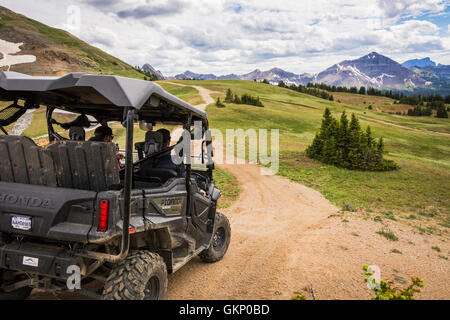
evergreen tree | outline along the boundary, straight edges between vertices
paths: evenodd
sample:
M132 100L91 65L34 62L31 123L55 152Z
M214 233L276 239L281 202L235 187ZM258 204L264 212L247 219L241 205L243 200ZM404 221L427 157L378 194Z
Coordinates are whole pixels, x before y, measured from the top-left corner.
M221 101L219 96L216 101L216 106L220 108L226 107L225 106Z
M306 150L307 156L325 163L351 169L378 171L396 170L398 167L393 161L383 159L383 152L384 146L382 137L377 143L373 137L369 126L365 132L362 131L358 120L353 113L350 124L345 113L342 114L339 123L331 115L331 111L327 108L324 113L320 130L316 135L312 143Z
M233 101L233 94L230 88L228 88L226 94L225 100L224 101L228 103L232 103Z
M361 86L359 90L359 94L364 95L366 94L366 88L363 86Z
M437 114L436 117L441 118L448 118L448 114L444 104L443 104L439 106L437 110Z

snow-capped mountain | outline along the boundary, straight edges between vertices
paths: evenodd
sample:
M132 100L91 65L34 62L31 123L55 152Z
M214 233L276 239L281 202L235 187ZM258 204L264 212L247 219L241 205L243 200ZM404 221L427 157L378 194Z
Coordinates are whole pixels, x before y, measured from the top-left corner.
M355 60L347 60L334 65L324 71L319 73L314 80L314 82L332 85L349 87L354 86L358 87L361 86L372 87L380 89L388 88L401 90L413 87L420 87L425 86L426 81L409 69L404 67L395 61L375 52L373 52Z
M376 52L372 52L360 58L353 60L346 60L336 64L317 74L308 74L310 73L297 74L283 70L279 68L275 68L265 71L257 69L249 73L239 75L235 74L219 76L212 74L199 74L189 71L176 75L173 79L201 79L205 80L228 79L252 80L261 81L266 79L273 84L283 81L287 84L301 84L305 85L310 82L317 83L325 83L330 85L350 87L354 86L359 87L363 86L368 87L373 87L379 89L393 89L402 90L418 88L426 88L434 91L443 85L435 86L436 82L448 81L450 66L436 65L430 58L410 60L403 64L410 65L418 64L425 66L408 68L393 60Z

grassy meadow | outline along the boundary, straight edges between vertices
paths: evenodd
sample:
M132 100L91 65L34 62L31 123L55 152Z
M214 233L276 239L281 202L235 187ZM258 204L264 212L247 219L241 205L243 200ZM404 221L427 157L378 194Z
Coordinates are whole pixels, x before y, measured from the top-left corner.
M208 106L207 110L211 127L222 130L229 128L280 129L280 167L279 174L318 190L327 198L339 207L346 203L363 211L376 212L391 211L400 216L416 215L420 217L435 216L442 225L448 225L450 216L450 136L399 128L359 117L363 129L370 125L375 138L382 136L385 142L386 158L396 161L400 166L400 170L388 172L368 172L348 170L322 164L306 157L304 151L311 142L320 126L323 111L328 106L337 118L345 110L349 116L351 113L423 130L446 132L450 132L450 120L430 117L416 117L398 116L367 109L369 100L373 105L388 106L394 101L390 99L364 96L366 103L361 99L352 102L351 99L332 102L286 89L255 82L232 80L219 80L215 81L178 81L188 85L197 85L223 93L214 95L223 99L228 88L240 95L245 93L260 97L266 107L262 108L246 105L226 104L226 108L218 108L213 104ZM162 82L163 87L170 92L171 88Z

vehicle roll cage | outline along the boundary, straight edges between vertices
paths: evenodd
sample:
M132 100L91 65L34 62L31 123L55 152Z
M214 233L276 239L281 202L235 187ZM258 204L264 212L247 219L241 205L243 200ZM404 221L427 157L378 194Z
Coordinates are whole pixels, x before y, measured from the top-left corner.
M113 76L95 75L72 73L60 78L48 77L35 77L13 72L0 72L0 101L13 101L16 106L18 99L25 100L24 106L20 107L16 121L27 109L36 108L42 105L47 107L46 113L49 141L60 140L67 140L54 130L52 120L53 109L60 108L67 111L94 116L99 123L106 124L108 120L113 121L121 121L126 129L126 141L123 194L124 202L121 248L119 254L113 255L90 251L83 251L78 255L96 259L100 263L105 261L112 262L118 262L127 256L130 246L130 237L129 228L130 222L132 181L134 169L133 156L133 134L135 121L147 121L152 123L156 120L169 123L174 122L180 123L184 119L183 129L190 131L194 120L202 120L202 162L204 161L203 142L206 146L208 159L207 168L212 179L213 159L211 134L208 129L208 120L206 114L163 90L159 85L146 81ZM189 160L186 164L187 215L191 214L191 165ZM103 103L97 105L98 100Z

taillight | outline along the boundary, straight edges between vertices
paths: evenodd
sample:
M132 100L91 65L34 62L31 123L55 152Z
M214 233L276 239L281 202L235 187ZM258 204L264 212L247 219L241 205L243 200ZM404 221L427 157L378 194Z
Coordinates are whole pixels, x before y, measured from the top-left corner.
M99 213L99 218L97 232L105 232L108 230L109 210L109 201L105 200L100 200Z

